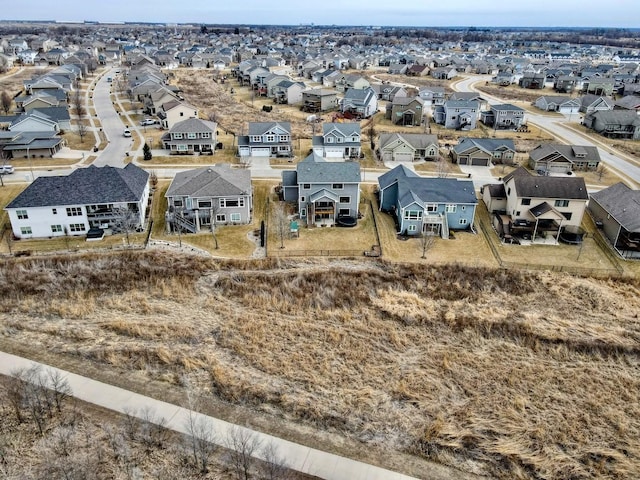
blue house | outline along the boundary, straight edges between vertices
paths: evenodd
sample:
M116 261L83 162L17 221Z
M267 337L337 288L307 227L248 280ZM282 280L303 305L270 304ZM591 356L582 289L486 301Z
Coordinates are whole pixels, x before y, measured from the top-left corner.
M477 200L473 182L469 180L460 180L452 178L429 178L421 177L401 164L378 178L380 210L393 214L397 217L398 233L410 235L419 235L424 232L433 235L438 235L444 238L449 238L449 230L464 230L471 229L473 224Z

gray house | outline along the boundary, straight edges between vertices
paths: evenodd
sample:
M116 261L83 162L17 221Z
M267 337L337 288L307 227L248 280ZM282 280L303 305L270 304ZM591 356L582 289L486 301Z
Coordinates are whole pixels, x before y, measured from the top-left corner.
M519 107L509 104L502 104L498 105L491 105L490 110L481 113L481 119L484 124L495 129L514 129L520 127L524 122L524 118L525 110Z
M381 133L379 137L379 146L378 155L384 161L400 161L409 162L417 160L434 160L438 157L439 149L438 139L436 135L417 133Z
M329 111L337 108L338 104L337 93L333 90L317 88L319 89L306 90L302 92L302 110L308 112L313 113Z
M352 158L359 158L361 153L361 135L360 124L356 122L348 122L344 123L323 123L323 132L321 136L314 136L312 140L313 148L313 152L317 155L324 157L339 158L345 159Z
M545 143L538 146L529 152L529 167L533 170L546 173L567 173L575 170L576 171L596 170L601 160L597 147L548 143Z
M216 139L216 123L195 118L191 118L177 123L173 126L169 132L162 136L162 141L165 149L169 150L171 154L207 154L211 155L215 151Z
M462 165L487 166L491 166L491 163L504 163L508 164L512 163L515 155L515 148L513 140L509 139L477 138L466 137L460 139L459 143L451 150L451 155L453 162Z
M402 165L400 165L380 176L378 180L380 192L380 209L396 216L399 229L398 233L409 235L419 235L423 233L449 238L449 230L467 230L471 228L474 220L475 209L478 202L472 181L447 178L428 178L422 177Z
M366 88L362 89L351 88L347 90L344 97L341 102L341 111L347 116L355 118L368 118L375 114L378 110L378 99L376 93L370 86Z
M419 97L395 97L390 105L387 105L385 117L397 125L410 126L419 126L422 122L424 114L424 101Z
M200 232L203 227L211 228L213 218L214 225L245 224L251 222L252 202L252 191L250 170L244 169L233 169L227 164L220 164L177 173L167 191L165 195L167 199L167 211L165 215L168 231L175 231L180 230L192 233Z
M239 156L244 157L256 156L263 157L288 157L292 156L291 126L289 122L249 122L248 129L248 135L238 136L238 152Z
M625 258L640 258L640 191L632 189L621 182L591 194L588 208L594 220L601 227L604 234L609 240L616 251Z
M357 218L360 200L360 186L361 178L359 162L328 162L322 157L313 153L297 164L296 170L286 170L282 172L283 197L285 201L297 203L297 209L301 220L306 222L307 226L333 226L339 216L347 216Z
M591 114L586 115L583 122L585 126L594 130L601 135L612 138L618 138L640 140L640 117L635 111L627 110L612 110L610 111L597 111Z
M444 125L445 128L460 130L470 130L475 129L478 116L479 106L478 101L472 101L460 100L456 101L449 100L442 106L435 107L434 114L434 119L436 123Z

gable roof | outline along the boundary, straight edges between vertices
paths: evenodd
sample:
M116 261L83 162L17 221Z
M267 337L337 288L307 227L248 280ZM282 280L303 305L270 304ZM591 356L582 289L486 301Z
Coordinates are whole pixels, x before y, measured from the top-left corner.
M547 198L564 199L587 200L588 196L586 185L582 177L564 177L542 176L535 176L528 173L524 168L520 167L504 178L505 185L512 180L518 197L535 198ZM517 173L520 170L524 170L527 174Z
M597 147L593 146L565 145L563 144L544 143L531 150L529 154L532 160L537 161L554 154L559 155L572 162L579 161L600 161L600 156Z
M625 229L630 232L640 232L640 190L633 190L623 183L620 182L590 195L593 199Z
M515 146L512 139L475 138L469 137L463 137L460 141L453 149L457 154L461 154L470 149L477 148L485 152L490 153L500 149L508 149L515 152Z
M291 132L291 127L290 122L249 122L248 135L251 136L262 135L276 128L282 129L283 130L290 134Z
M334 123L328 122L323 124L323 136L325 136L336 130L346 137L349 137L355 134L360 135L361 133L360 125L358 122L354 122Z
M437 135L414 133L381 133L379 137L380 149L384 149L388 145L394 142L398 141L409 145L416 149L422 149L432 145L438 146L438 140Z
M208 133L215 131L217 124L214 122L199 119L195 118L190 118L185 120L184 120L177 123L170 129L169 133Z
M251 193L251 180L250 171L246 169L233 169L227 164L219 164L177 173L171 183L164 197L183 196L188 196L194 198L245 195Z
M5 208L18 208L75 205L88 205L93 204L135 202L140 201L148 181L149 173L130 162L125 168L118 168L109 166L97 167L93 165L75 170L67 176L39 177L13 200Z
M313 153L300 162L299 162L296 169L298 176L298 183L357 183L361 182L360 166L358 162L326 162L323 157Z

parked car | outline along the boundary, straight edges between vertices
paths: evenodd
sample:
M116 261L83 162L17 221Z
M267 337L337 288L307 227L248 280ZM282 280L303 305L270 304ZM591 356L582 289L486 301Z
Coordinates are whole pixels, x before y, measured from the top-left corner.
M123 133L123 136L126 137L131 137L132 135L130 130L129 129L125 129Z
M140 124L142 126L155 125L153 124L157 123L157 120L151 119L145 119L141 121Z
M0 165L0 173L1 175L10 174L14 173L14 167L11 165Z

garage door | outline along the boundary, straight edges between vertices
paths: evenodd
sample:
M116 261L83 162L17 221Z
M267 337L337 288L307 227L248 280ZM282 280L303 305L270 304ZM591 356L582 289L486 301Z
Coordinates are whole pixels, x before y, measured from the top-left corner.
M411 152L399 152L395 153L394 158L396 161L403 162L410 162L413 160L413 156Z
M341 148L329 148L325 147L325 157L338 158L340 158L344 156L344 148L340 147Z
M471 160L471 165L476 166L488 166L489 164L489 160L485 158L472 157Z
M468 158L466 157L459 157L458 162L459 165L467 165L468 163Z
M251 150L252 156L261 157L268 157L270 154L270 149L268 148L254 148Z

